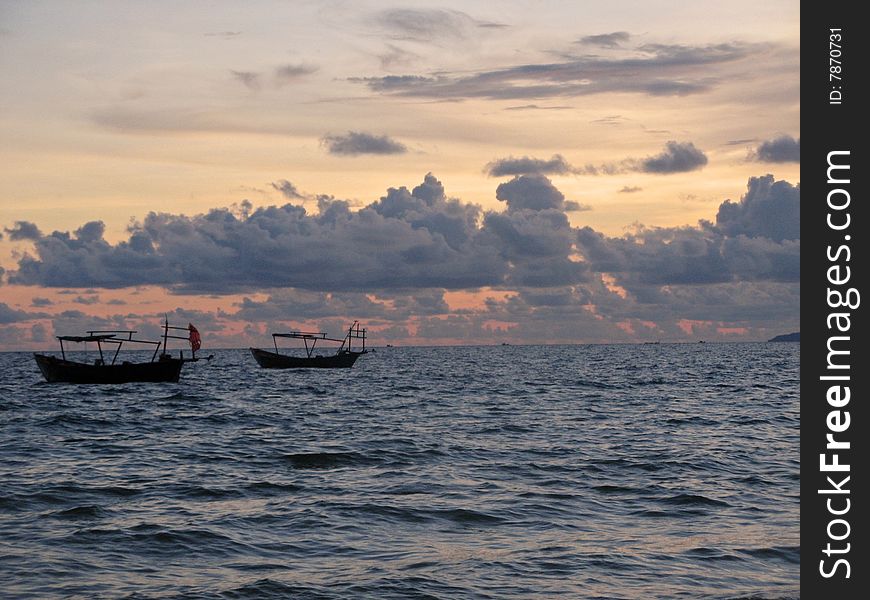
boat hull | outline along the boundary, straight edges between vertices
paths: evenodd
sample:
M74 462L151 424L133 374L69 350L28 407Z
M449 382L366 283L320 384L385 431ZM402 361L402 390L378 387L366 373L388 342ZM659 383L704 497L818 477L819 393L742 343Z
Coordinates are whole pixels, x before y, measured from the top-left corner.
M46 380L51 383L60 382L83 384L113 384L135 382L178 382L184 361L177 358L163 358L157 361L144 363L133 363L125 362L120 364L98 365L65 360L55 356L34 354L36 362Z
M255 348L250 348L251 353L259 365L264 368L281 369L326 368L351 368L357 359L363 352L344 351L334 355L309 357L289 356Z

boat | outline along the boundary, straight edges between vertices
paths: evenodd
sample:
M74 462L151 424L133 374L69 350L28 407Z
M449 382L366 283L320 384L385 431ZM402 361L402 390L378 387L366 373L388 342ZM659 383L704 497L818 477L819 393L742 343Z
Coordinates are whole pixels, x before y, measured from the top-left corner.
M272 333L274 352L251 347L250 350L254 358L261 367L272 369L329 368L351 368L361 355L370 352L365 348L366 336L366 329L361 328L358 321L354 321L343 339L329 338L325 332L310 332L296 331L285 333ZM279 338L303 340L305 355L292 355L279 352L277 341ZM318 343L322 341L341 342L340 348L333 354L323 355L314 353ZM360 350L354 350L352 346L353 340L361 340Z
M183 364L197 361L196 352L201 346L200 334L191 323L186 327L173 327L166 320L163 326L164 330L163 339L158 341L135 338L136 330L88 330L84 336L56 336L60 343L61 356L34 353L35 360L46 381L51 383L60 382L83 384L114 384L134 382L178 382ZM88 343L95 343L99 356L92 363L67 359L65 343L84 343L86 352ZM120 350L127 344L154 346L154 351L149 362L118 361ZM177 357L169 354L168 339L188 340L191 348L191 357L184 357L182 350ZM182 330L188 332L187 336L171 335L170 331Z

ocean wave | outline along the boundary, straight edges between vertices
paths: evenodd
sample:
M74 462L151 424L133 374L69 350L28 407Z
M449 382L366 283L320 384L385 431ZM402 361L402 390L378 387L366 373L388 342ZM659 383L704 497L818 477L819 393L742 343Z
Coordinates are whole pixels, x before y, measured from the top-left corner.
M206 529L191 528L183 529L168 529L158 525L142 524L129 528L101 528L79 529L66 537L67 543L77 546L114 546L125 547L148 556L165 555L185 555L191 553L219 556L227 556L246 553L247 545L236 541L226 535Z
M45 516L61 519L76 520L98 519L108 517L111 513L104 508L98 505L88 505L84 506L78 506L71 508L54 512Z
M761 558L768 559L770 558L779 559L792 564L800 564L800 546L772 546L739 550L743 553L755 558Z
M727 502L708 497L703 495L697 494L680 493L666 498L658 498L658 501L666 504L678 506L723 507L732 506Z
M292 468L301 470L308 469L334 469L339 468L374 464L380 461L376 459L356 452L312 452L308 453L299 453L282 455L282 459L290 464Z
M304 600L318 600L337 597L326 593L320 587L293 585L270 579L261 579L233 589L220 591L217 597L229 600L285 600L289 598Z

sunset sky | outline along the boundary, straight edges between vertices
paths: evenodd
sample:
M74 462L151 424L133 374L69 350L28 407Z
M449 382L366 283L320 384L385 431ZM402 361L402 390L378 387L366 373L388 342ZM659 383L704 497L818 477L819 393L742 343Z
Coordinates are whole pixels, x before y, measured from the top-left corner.
M133 328L153 333L165 314L180 324L195 323L211 348L269 344L269 332L305 327L337 334L356 318L369 327L375 343L416 344L762 340L798 329L800 228L799 3L794 1L420 2L138 1L0 2L0 350L51 348L56 334L80 334L86 329Z

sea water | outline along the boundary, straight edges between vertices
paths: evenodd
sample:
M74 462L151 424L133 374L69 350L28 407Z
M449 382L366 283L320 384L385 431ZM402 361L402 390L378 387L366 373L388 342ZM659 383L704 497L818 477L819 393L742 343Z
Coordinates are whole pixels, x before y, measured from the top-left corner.
M11 598L796 598L799 594L799 344L706 344L686 344L381 348L360 358L351 370L264 370L243 350L214 351L214 360L185 365L180 383L97 386L44 383L30 353L0 353L0 597Z

